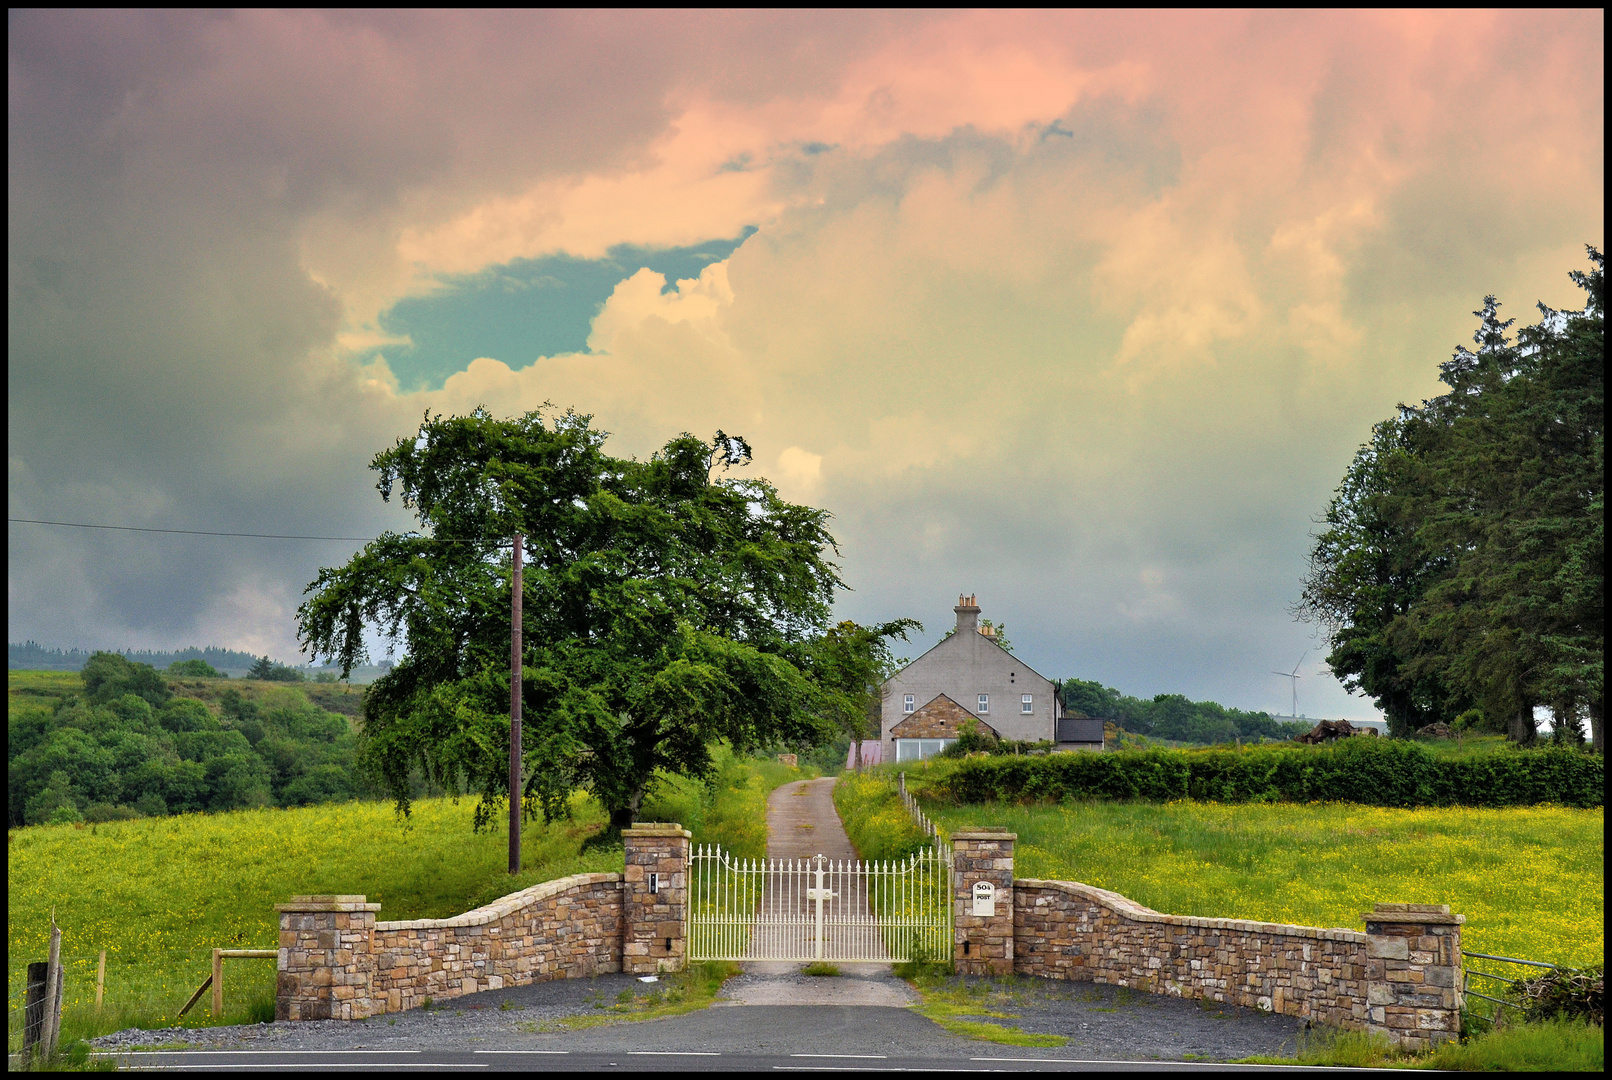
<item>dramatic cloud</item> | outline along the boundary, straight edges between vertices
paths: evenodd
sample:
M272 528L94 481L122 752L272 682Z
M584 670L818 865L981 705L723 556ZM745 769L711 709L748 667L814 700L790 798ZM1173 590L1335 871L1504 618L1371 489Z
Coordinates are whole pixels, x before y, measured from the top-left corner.
M975 592L1033 666L1147 693L1178 691L1245 707L1286 708L1285 669L1308 647L1299 706L1312 715L1370 715L1323 674L1317 642L1288 616L1312 527L1355 448L1396 403L1436 392L1436 363L1472 331L1470 312L1489 291L1525 320L1534 301L1577 303L1566 274L1602 236L1602 13L1190 13L862 15L173 15L100 13L14 15L11 26L10 516L240 531L367 535L405 520L375 497L366 462L432 411L518 412L548 401L594 414L618 453L647 454L679 432L741 431L784 494L834 511L852 618L920 617L937 637L957 592ZM9 634L61 645L222 643L290 656L299 590L352 544L75 534L12 525Z

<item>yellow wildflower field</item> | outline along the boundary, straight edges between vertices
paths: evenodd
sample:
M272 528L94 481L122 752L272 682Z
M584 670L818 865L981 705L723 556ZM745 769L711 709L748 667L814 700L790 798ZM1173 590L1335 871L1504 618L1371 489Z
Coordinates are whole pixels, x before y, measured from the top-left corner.
M364 802L143 819L86 826L36 826L8 831L8 1011L21 1010L27 962L46 958L52 909L61 931L65 966L64 1021L92 1004L98 952L107 952L106 1002L115 1009L134 1008L141 1023L174 1022L176 1012L210 971L211 948L277 948L277 918L272 906L298 893L361 893L382 904L381 919L447 917L515 889L565 874L622 868L620 848L577 855L581 839L603 821L595 803L578 798L573 822L527 823L523 829L523 874L513 881L507 876L507 835L502 831L477 835L471 831L474 797L418 799L407 822L398 819L390 803ZM226 1015L237 1015L252 1001L271 1010L275 965L267 960L226 960ZM206 999L184 1019L206 1024Z
M1346 804L1236 804L1177 802L1167 804L1089 803L1047 806L973 805L929 808L945 831L968 824L1002 826L1018 833L1014 872L1020 877L1079 881L1111 890L1164 913L1358 929L1375 902L1445 903L1466 917L1462 946L1469 951L1577 966L1604 962L1604 811L1553 807L1393 809Z

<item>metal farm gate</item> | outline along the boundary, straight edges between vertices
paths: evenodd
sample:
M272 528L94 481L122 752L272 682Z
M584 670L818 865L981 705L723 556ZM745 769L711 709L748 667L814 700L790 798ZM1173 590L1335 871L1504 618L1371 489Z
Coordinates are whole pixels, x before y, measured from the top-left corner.
M690 960L866 961L899 962L950 957L952 935L952 863L950 846L939 841L903 860L866 862L828 859L735 860L718 847L699 846L690 860L688 948Z

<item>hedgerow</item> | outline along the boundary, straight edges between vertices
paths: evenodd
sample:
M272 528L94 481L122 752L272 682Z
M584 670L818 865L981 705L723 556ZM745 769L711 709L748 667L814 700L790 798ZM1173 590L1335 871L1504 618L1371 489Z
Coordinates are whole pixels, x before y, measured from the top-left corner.
M970 759L960 763L942 783L942 794L959 803L1085 799L1165 801L1186 798L1227 802L1293 802L1338 801L1385 807L1559 805L1582 808L1604 806L1604 758L1559 746L1441 759L1419 743L1356 737L1323 747L1263 746L1234 749L1127 751Z

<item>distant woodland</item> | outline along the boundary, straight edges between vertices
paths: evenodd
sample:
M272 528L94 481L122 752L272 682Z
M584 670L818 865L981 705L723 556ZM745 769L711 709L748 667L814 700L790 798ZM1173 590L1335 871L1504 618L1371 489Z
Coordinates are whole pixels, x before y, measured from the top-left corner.
M193 647L170 652L143 650L122 650L117 653L126 659L160 668L166 668L177 662L200 660L217 670L250 668L258 659L250 653L214 647ZM8 643L8 669L25 670L79 671L96 651L73 649L47 649L32 640L21 643Z
M1236 741L1257 742L1263 739L1288 739L1309 730L1314 724L1302 721L1277 721L1265 712L1239 710L1210 702L1195 702L1179 694L1160 694L1149 700L1132 697L1099 683L1068 678L1057 683L1066 711L1112 721L1127 732L1171 741L1204 744L1229 743Z
M365 689L341 684L179 676L109 652L90 655L80 673L44 671L11 672L8 681L8 826L49 822L97 821L265 806L287 807L376 796L355 769L356 726ZM181 670L206 661L193 658L173 662Z

